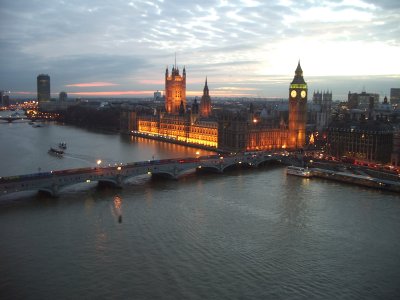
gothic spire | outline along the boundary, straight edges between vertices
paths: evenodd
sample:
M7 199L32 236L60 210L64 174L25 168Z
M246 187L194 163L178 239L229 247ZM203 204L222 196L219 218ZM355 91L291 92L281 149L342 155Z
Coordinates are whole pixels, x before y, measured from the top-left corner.
M300 64L300 60L299 58L298 65L295 72L296 76L303 76L303 72Z
M207 75L206 77L205 84L203 92L204 95L208 96L209 94L209 90L207 82Z
M303 77L303 72L300 64L300 60L299 59L297 67L295 71L295 75L291 84L306 84Z

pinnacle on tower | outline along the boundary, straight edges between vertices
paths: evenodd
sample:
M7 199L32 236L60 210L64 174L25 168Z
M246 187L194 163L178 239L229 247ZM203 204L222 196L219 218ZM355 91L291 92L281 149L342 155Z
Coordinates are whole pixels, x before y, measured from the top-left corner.
M300 60L299 58L298 65L295 72L296 76L303 76L303 72L300 64Z
M208 96L209 94L209 90L207 82L207 75L206 77L205 84L203 92L204 95Z
M300 60L299 59L297 67L295 71L295 74L294 78L292 82L292 84L305 84L305 82L303 76L303 72L300 64Z

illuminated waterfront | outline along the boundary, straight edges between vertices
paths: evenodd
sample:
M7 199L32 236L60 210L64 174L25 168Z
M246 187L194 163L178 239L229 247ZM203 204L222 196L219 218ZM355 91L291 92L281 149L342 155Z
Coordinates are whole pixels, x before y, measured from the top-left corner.
M177 299L300 298L395 298L399 296L400 268L398 233L400 229L400 204L398 195L318 179L312 180L286 176L284 168L272 165L253 171L233 171L223 174L190 175L177 180L151 180L146 175L133 180L123 189L97 189L93 186L78 185L71 188L56 199L28 194L7 197L0 202L0 254L1 259L0 290L4 299L85 298ZM98 158L104 163L127 162L159 158L194 156L196 149L154 141L85 130L68 126L49 124L40 128L34 128L27 123L0 124L1 176L11 175L56 169L95 166ZM61 141L67 142L66 156L61 159L47 154L48 147Z

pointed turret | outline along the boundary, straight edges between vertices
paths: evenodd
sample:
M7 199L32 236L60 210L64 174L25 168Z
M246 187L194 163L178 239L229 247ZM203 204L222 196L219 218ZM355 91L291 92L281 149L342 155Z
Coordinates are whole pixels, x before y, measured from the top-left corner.
M292 83L293 84L305 84L305 82L303 76L303 72L300 64L300 60L299 59L298 65L295 71L295 75L293 80Z
M209 90L207 82L207 78L206 76L205 85L203 90L203 94L207 96L209 96Z
M303 72L300 64L300 60L299 58L298 65L295 72L296 76L303 76Z
M211 99L209 95L208 81L206 76L205 85L203 91L203 95L200 102L200 112L201 116L206 118L210 116L212 108L211 107Z

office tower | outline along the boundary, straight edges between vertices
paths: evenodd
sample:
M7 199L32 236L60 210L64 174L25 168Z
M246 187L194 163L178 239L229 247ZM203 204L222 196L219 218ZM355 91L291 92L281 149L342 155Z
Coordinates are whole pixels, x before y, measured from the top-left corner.
M45 74L41 74L37 76L37 99L39 103L46 102L50 101L50 79L49 75Z

